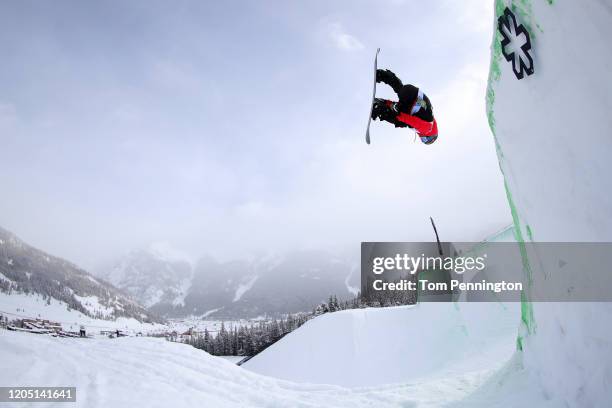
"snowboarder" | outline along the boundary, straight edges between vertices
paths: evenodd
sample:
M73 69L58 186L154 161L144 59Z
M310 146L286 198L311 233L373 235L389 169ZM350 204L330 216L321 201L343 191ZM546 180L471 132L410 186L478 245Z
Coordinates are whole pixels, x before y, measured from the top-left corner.
M414 129L422 142L426 144L432 144L438 138L438 130L436 121L433 115L433 108L429 99L419 88L409 84L404 85L401 81L392 71L388 70L377 69L376 74L376 83L382 82L390 86L398 96L400 101L396 102L379 98L375 98L372 113L372 119L377 119L386 121L395 125L395 127L409 127Z
M86 337L86 331L84 325L80 325L80 331L79 333L80 337Z

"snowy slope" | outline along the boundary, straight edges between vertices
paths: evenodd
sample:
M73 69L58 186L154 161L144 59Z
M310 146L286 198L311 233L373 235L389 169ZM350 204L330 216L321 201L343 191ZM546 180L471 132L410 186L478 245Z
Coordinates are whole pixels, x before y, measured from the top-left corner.
M94 278L87 272L75 265L63 259L55 257L29 245L10 232L0 228L0 294L0 311L7 311L4 302L9 301L8 297L23 294L37 294L51 302L53 300L61 302L67 307L96 319L105 318L112 319L122 317L148 321L161 321L123 292L103 280Z
M36 318L52 320L61 324L65 331L78 331L80 326L84 326L89 334L99 333L101 331L114 330L118 329L127 334L160 332L167 330L168 326L158 323L145 323L133 318L121 317L111 320L97 319L73 309L69 309L65 303L52 298L47 300L36 294L13 293L9 294L0 292L0 314L10 320L25 318Z
M519 20L531 34L536 74L518 81L501 54L499 33L494 37L487 102L489 122L495 137L500 165L505 178L510 206L513 212L516 236L521 241L612 241L612 163L610 159L612 152L612 82L609 78L612 62L609 41L612 30L612 1L504 1L496 0L496 19L502 14L506 5L511 5ZM508 372L506 385L530 377L530 387L538 387L541 400L557 406L582 407L609 407L612 393L612 304L565 303L551 304L524 302L519 346L524 350L517 355L524 370ZM545 264L535 253L527 253L525 275L534 282L531 290L525 294L529 298L546 286L546 275L555 274L559 265ZM508 396L512 393L505 388L496 391ZM483 394L491 395L491 389L484 389ZM497 398L497 404L504 406L503 399Z
M235 365L230 362L185 345L152 338L85 339L59 339L41 335L0 331L0 361L12 370L0 370L0 383L4 386L47 386L52 385L77 386L77 401L73 406L90 408L105 407L170 407L193 408L210 407L218 408L301 407L305 408L366 407L402 408L419 406L437 407L462 398L473 390L482 379L477 375L462 373L452 377L402 385L351 389L329 385L299 384L258 375ZM36 403L40 407L50 406Z
M414 306L350 310L323 315L308 322L244 364L245 368L263 374L294 381L323 383L347 386L361 386L404 382L426 377L442 378L458 373L474 373L501 366L511 357L514 350L519 309L517 304L506 305L481 303L463 304L441 303L424 303Z

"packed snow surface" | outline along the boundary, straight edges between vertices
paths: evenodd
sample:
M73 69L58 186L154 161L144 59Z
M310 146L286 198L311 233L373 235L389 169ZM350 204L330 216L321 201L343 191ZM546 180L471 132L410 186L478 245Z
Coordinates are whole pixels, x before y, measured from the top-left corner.
M468 372L476 372L502 365L510 359L515 349L519 304L475 303L424 303L414 306L358 309L326 314L308 322L298 330L291 333L244 364L245 368L263 374L298 382L325 383L346 386L366 386L405 382L429 376L443 377Z
M459 400L469 394L491 373L492 369L457 373L445 377L406 382L400 385L389 385L356 389L332 385L320 385L290 382L260 375L244 369L222 358L215 357L187 345L151 338L140 337L111 339L77 339L57 338L41 335L0 331L0 361L11 370L0 370L0 383L4 386L47 386L54 385L77 387L77 407L99 408L106 407L213 407L217 408L234 407L353 407L435 407ZM37 403L41 408L50 405Z

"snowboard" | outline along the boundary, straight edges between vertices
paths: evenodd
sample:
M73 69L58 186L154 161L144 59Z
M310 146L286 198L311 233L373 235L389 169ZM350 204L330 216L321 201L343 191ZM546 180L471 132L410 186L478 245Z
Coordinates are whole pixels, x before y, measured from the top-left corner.
M366 143L370 145L370 129L371 119L374 103L376 91L376 82L377 62L377 58L381 48L377 48L377 49L374 61L374 77L373 92L371 102L371 106L370 113L368 118L368 122L366 132Z

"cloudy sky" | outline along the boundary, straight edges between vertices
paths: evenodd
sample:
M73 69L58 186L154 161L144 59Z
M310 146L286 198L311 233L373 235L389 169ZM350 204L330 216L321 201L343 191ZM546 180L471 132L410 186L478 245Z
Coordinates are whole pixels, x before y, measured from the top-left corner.
M117 1L87 2L61 1L5 1L0 4L0 224L34 245L88 267L133 248L164 241L195 256L206 253L222 258L241 257L243 252L274 251L305 247L358 248L360 241L427 240L433 238L428 216L434 216L444 240L477 240L511 222L485 112L484 97L493 24L492 1L225 1ZM364 143L372 79L372 61L376 47L382 47L379 66L392 68L404 82L420 86L431 98L440 129L439 141L430 147L421 144L411 131L376 122L372 126L372 146ZM378 96L391 97L391 90L382 86Z

